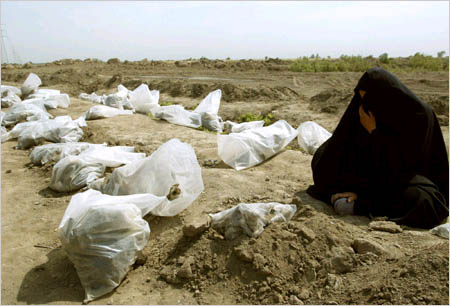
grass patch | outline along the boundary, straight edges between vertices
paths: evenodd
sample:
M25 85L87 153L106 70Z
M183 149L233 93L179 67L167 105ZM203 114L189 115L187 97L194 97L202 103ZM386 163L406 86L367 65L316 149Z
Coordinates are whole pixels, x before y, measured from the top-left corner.
M238 123L255 121L259 121L263 120L265 123L264 125L266 126L271 124L278 120L273 113L261 113L257 114L251 113L246 113L242 115L237 119Z
M199 102L197 103L192 106L185 106L185 109L188 110L196 110L194 109L198 107L197 106L201 103Z
M175 104L172 102L166 101L162 101L158 104L161 106L167 106Z
M209 130L206 128L202 126L199 127L194 129L201 131L207 132L213 134L227 134L224 132L219 133L214 131Z

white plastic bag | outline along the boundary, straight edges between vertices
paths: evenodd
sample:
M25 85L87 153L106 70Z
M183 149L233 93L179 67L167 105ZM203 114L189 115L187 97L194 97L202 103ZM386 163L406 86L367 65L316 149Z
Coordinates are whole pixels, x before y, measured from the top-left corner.
M22 94L20 89L14 86L4 85L0 85L0 93L3 94L5 90L6 91L11 91L15 94L19 96Z
M7 132L3 138L2 136L2 142L4 142L8 140L18 138L23 131L30 127L34 127L37 123L37 121L29 121L31 122L26 122L20 123L14 126L15 127L8 132Z
M148 241L150 233L149 223L142 219L151 202L157 205L158 199L151 195L143 194L124 196L109 196L93 190L89 190L73 196L65 212L58 229L58 235L64 249L76 269L82 285L85 290L85 303L104 295L111 291L120 284L135 261L139 252L144 248Z
M18 148L22 149L26 149L32 146L40 144L44 139L49 141L58 143L63 142L63 143L70 142L78 142L84 134L79 125L79 122L72 120L70 116L59 116L52 120L42 120L17 124L8 134L8 139L18 138Z
M150 91L147 84L142 84L130 93L130 102L133 106L136 112L145 114L152 113L152 109L159 106L159 90L154 90Z
M209 93L196 108L193 112L200 113L210 113L216 115L218 115L219 108L220 106L220 102L222 93L220 89L218 89L214 91Z
M108 95L105 101L105 105L111 107L116 108L120 110L123 110L123 106L122 104L123 98L116 94L112 94Z
M0 111L0 119L1 127L0 125L1 141L2 143L9 139L9 134L5 127L3 125L3 118L5 114L4 112Z
M29 95L28 99L29 98L44 98L42 99L48 98L55 95L61 95L60 90L52 89L37 89L33 94Z
M85 93L81 93L79 96L80 99L89 101L95 103L101 104L105 104L105 101L107 97L106 95L99 96L94 92L90 94Z
M43 165L49 162L57 162L65 157L70 155L75 156L88 149L92 144L88 143L80 142L73 143L55 143L47 144L35 147L32 151L30 155L31 162L35 165Z
M202 124L202 119L201 114L185 110L183 106L179 105L170 105L168 106L161 106L153 109L152 113L155 118L163 119L171 123L179 125L186 126L194 128L199 128Z
M101 191L106 194L115 195L124 195L144 193L149 193L159 197L165 197L170 195L174 188L177 190L177 195L163 203L152 211L152 214L163 216L174 216L189 206L200 194L204 189L201 172L194 150L189 144L183 143L177 139L173 139L161 145L152 155L146 158L119 168L115 169L109 178L108 182L102 187Z
M447 221L447 223L439 225L435 227L430 230L431 232L432 233L443 238L449 239L449 224Z
M18 138L18 148L25 149L40 143L40 139L44 139L51 142L60 143L77 142L83 137L83 132L77 122L73 121L69 116L61 116L54 119L41 122L34 128L28 128L22 132Z
M96 105L92 107L86 112L85 119L88 120L93 120L97 119L108 118L120 115L131 115L134 113L130 110L123 110L108 106L104 105Z
M27 78L24 82L21 88L21 93L24 95L28 95L34 93L42 83L40 79L36 74L32 73L30 73Z
M27 103L20 103L12 106L10 110L6 113L3 119L3 125L8 126L13 125L19 122L27 120L28 121L34 121L46 119L53 118L53 116L49 114L46 110L39 106L33 104Z
M1 107L4 108L10 107L15 104L21 102L21 100L19 96L11 90L7 90L3 92L2 91L1 100Z
M284 204L272 202L270 203L253 203L251 204L241 203L234 207L215 214L209 214L212 219L211 226L215 229L223 233L226 239L234 239L242 233L244 233L251 237L258 237L264 230L267 225L274 222L282 222L289 221L293 216L297 210L296 205Z
M87 125L84 114L82 115L78 118L72 121L75 122L80 128L82 127L86 127Z
M119 95L123 97L125 97L129 96L130 91L123 85L121 84L119 84L117 88L118 92L118 96Z
M6 140L8 131L7 133L7 131L5 127L4 126L0 126L0 131L1 141L3 144L5 138L5 142Z
M52 95L46 98L45 99L45 100L47 103L52 102L56 102L57 107L66 108L70 105L70 98L68 94L58 94L56 95Z
M298 142L299 146L309 154L313 155L318 148L327 140L331 137L331 133L330 133L325 129L321 126L314 122L310 121L305 121L307 122L302 123L297 130L298 132Z
M145 158L145 153L138 153L134 152L134 147L130 146L117 146L109 147L105 144L94 144L81 142L77 142L73 143L53 143L35 147L29 157L34 165L42 165L50 161L56 162L67 156L78 156L91 163L100 163L107 167L117 167L121 165L128 164Z
M24 100L22 104L31 104L35 105L44 110L56 109L58 106L57 102L52 100L48 101L42 98L31 98L33 99L28 99Z
M263 120L259 121L253 121L249 122L237 123L227 120L224 124L224 131L228 133L239 133L246 130L250 129L263 127L265 122Z
M83 158L86 161L94 163L100 163L107 167L118 167L122 165L127 164L133 163L143 159L146 157L145 153L134 153L134 147L118 146L109 147L104 145L92 145L87 149L85 150L78 156Z
M118 92L115 94L118 96L122 99L122 103L123 109L135 111L134 107L131 103L130 101L131 97L131 91L129 91L126 87L121 84L119 84L118 87ZM159 96L159 91L158 94Z
M205 113L201 113L201 118L202 126L207 129L211 131L221 133L223 130L223 123L222 118L214 114L207 112L203 112Z
M201 114L202 120L202 126L207 129L212 131L221 133L223 129L223 123L222 118L218 116L219 106L220 108L221 90L219 89L209 93L196 108L193 112Z
M51 181L49 187L54 190L60 192L69 192L80 189L104 175L105 167L103 164L89 162L78 156L67 156L56 163L53 167Z
M281 151L286 146L297 136L298 132L293 128L284 120L280 120L267 127L256 128L247 130L240 133L232 133L228 135L218 135L218 154L225 163L235 169L240 170L254 166L260 163Z

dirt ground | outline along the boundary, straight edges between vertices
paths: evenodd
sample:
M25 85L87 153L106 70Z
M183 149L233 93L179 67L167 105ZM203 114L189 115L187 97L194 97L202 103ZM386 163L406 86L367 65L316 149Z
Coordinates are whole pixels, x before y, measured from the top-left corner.
M403 227L394 233L373 229L367 217L337 216L330 207L308 196L304 190L312 183L311 156L299 150L296 139L284 151L260 165L238 172L222 163L211 165L210 160L218 160L216 134L205 131L178 126L142 114L89 121L83 141L135 146L138 151L150 154L166 141L177 138L192 145L201 166L205 190L191 206L175 217L146 216L151 230L150 239L143 252L143 256L116 290L90 304L382 304L449 304L449 241L419 229ZM59 89L71 95L70 108L49 111L54 115L71 115L74 120L94 104L76 98L82 92L110 93L121 83L132 90L143 82L161 91L160 102L181 104L188 108L194 107L210 91L220 87L223 92L219 114L225 120L235 120L245 113L271 114L277 119L285 119L294 127L307 120L313 120L332 132L352 95L353 89L362 73L295 73L287 71L288 62L274 59L263 61L200 61L103 63L92 60L87 61L65 60L46 64L2 67L2 84L20 85L30 71L38 74L43 81L42 87ZM56 231L72 195L56 193L48 188L52 166L30 167L29 150L15 150L16 140L2 143L1 247L2 279L1 304L81 304L85 294L75 269L62 249ZM211 228L195 237L184 236L182 229L184 225L213 213L232 207L241 202L276 202L297 204L298 212L290 222L270 225L257 239L242 236L230 241ZM396 75L421 98L432 105L438 115L448 148L449 74L441 72L403 72ZM183 269L190 273L177 273Z

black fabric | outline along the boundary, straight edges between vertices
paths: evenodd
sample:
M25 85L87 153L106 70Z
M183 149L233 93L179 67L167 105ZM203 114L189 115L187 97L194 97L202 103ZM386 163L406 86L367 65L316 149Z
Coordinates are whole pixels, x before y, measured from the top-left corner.
M363 75L355 89L355 94L333 134L315 153L312 163L314 185L309 187L307 191L312 196L330 204L331 196L339 192L355 192L358 196L355 206L355 212L367 215L402 216L410 220L414 219L408 212L417 214L416 219L428 220L419 227L429 227L443 220L448 214L449 192L449 164L444 140L436 117L431 107L416 96L392 74L381 68L372 68ZM370 135L360 123L359 108L361 104L366 112L371 112L376 120L376 128ZM417 202L411 201L411 183L421 181L426 187L416 188L421 196L416 196ZM428 199L429 205L420 204L424 208L419 212L416 206L426 198ZM362 100L359 93L360 89L367 92ZM437 211L438 217L428 218ZM412 227L421 222L411 221ZM430 187L429 182L435 187Z

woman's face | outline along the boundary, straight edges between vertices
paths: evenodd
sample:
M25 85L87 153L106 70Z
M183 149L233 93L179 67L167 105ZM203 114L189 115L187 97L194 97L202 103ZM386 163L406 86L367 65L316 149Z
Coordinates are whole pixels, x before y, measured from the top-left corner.
M366 93L366 91L360 89L359 92L361 98L363 98Z

